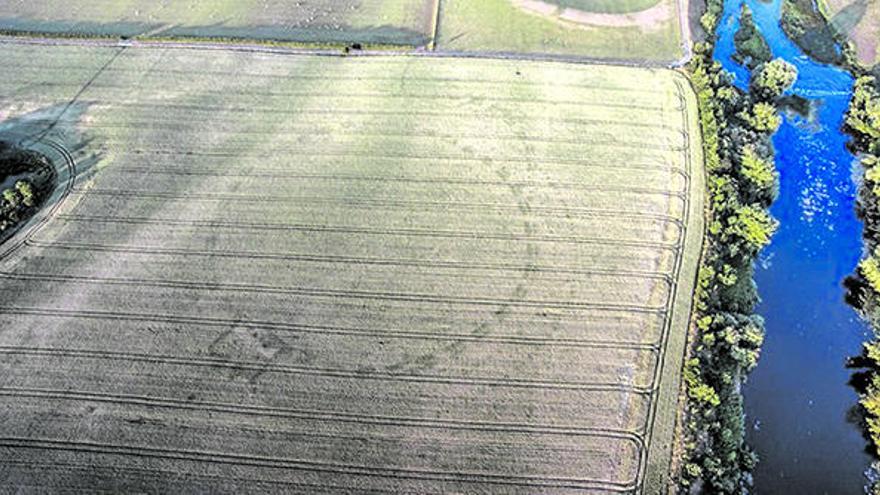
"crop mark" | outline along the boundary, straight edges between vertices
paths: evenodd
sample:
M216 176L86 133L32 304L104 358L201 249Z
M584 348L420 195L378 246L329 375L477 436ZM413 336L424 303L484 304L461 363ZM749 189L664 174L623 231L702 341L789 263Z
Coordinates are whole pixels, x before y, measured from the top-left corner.
M644 448L643 440L638 432L620 429L567 425L533 424L508 422L443 419L423 417L393 416L350 413L335 411L289 408L206 401L195 401L161 397L68 390L14 387L0 387L0 396L37 398L60 400L102 402L117 404L128 404L145 407L217 412L230 414L324 421L336 421L358 424L428 428L450 430L493 432L508 432L522 434L537 434L611 438L629 440L638 444L638 448Z
M200 93L205 96L214 99L227 98L234 96L245 96L257 99L276 97L286 99L293 99L300 97L318 99L328 102L340 99L350 100L355 98L374 99L379 98L387 100L395 99L416 100L437 100L446 102L454 100L472 101L472 95L465 92L461 94L447 94L422 92L414 93L393 93L378 91L368 92L262 92L204 89ZM499 97L483 98L486 103L502 102L512 104L555 106L570 108L608 108L656 112L661 113L668 108L663 106L645 105L637 104L630 101L623 101L619 103L606 101L590 101L583 99L554 99ZM116 89L126 91L131 90L130 86L123 84L93 84L91 88L102 89ZM65 87L75 85L62 83L47 83L46 86ZM674 107L675 112L683 109Z
M34 347L24 346L0 346L0 354L10 356L15 355L37 357L135 362L157 365L226 369L244 371L339 378L360 380L443 384L476 387L503 387L517 389L526 389L567 390L605 392L630 392L634 394L650 395L652 391L651 386L609 382L592 382L557 380L536 380L496 377L473 377L420 374L389 373L364 369L323 368L275 364L256 361L233 361L228 359L187 357L152 354L144 354L84 349Z

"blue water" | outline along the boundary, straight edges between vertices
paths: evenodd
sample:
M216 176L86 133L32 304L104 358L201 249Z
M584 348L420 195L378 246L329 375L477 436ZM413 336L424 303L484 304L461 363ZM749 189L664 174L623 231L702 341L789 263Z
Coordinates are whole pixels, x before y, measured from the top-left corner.
M848 138L840 129L849 101L853 78L845 71L810 60L783 32L778 24L781 0L766 3L756 0L727 0L714 58L735 75L739 86L748 86L749 72L730 59L741 6L745 1L753 11L755 21L775 55L797 66L800 76L791 93L816 101L817 109L810 119L788 116L773 140L781 179L780 195L771 210L781 226L772 243L760 256L756 278L762 300L757 311L765 317L767 334L760 363L744 388L748 440L762 459L755 473L755 493L766 494L862 493L870 458L864 452L865 443L857 426L846 420L858 397L847 384L852 372L844 367L845 358L858 354L868 330L844 300L843 280L855 267L862 251L861 224L854 212L856 190L854 157L844 148Z

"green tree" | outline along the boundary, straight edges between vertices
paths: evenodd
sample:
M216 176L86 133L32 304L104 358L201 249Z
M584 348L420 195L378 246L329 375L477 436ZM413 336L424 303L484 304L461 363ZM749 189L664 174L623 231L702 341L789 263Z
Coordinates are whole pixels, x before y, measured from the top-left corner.
M778 226L778 222L770 216L766 210L757 206L750 205L740 207L728 220L728 226L726 233L730 239L745 249L749 254L754 255L769 243Z
M745 112L741 115L755 131L774 134L783 121L778 114L777 108L771 104L763 102L759 102L754 105L751 112Z
M14 209L18 207L21 201L21 199L17 191L11 189L5 189L2 194L5 201L8 205Z
M776 197L778 185L778 174L772 161L761 157L756 151L754 146L747 146L743 148L740 158L740 175L745 179L746 189L746 202L756 201L769 205Z
M874 77L866 76L858 79L855 84L849 110L846 117L846 127L856 136L858 147L862 150L880 156L880 93L877 88L877 81Z
M751 85L754 92L759 98L765 101L771 101L776 99L793 86L797 78L798 74L797 68L793 65L781 59L776 59L762 65L757 69L755 77L752 78Z
M30 207L34 206L35 202L35 197L32 185L28 181L22 180L16 181L15 187L18 193L21 195L23 203L27 206Z

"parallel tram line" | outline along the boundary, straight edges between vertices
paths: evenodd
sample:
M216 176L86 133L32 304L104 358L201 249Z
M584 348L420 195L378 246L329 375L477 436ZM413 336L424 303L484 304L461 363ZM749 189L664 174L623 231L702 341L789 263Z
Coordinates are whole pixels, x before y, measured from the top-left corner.
M112 168L114 174L173 176L206 176L222 178L257 178L290 179L306 181L351 181L418 184L447 184L452 185L514 187L559 190L568 190L625 193L637 195L652 195L685 199L685 191L672 191L668 189L615 186L609 184L597 185L578 184L573 182L512 180L506 181L461 179L449 177L386 176L347 174L314 174L289 172L290 169L262 167L237 172L205 167L194 167L180 168L156 166L149 167L121 164Z
M640 457L638 474L636 482L636 490L641 491L644 486L647 470L648 447L653 440L654 430L658 404L658 399L662 377L666 363L667 351L672 328L674 306L683 264L684 249L691 212L688 206L684 211L684 216L682 220L683 230L679 237L676 251L673 282L667 301L667 307L661 340L659 358L653 370L651 385L649 412L645 419L645 443L646 447L644 455ZM690 149L689 116L687 110L687 102L684 94L685 90L680 80L675 79L677 90L676 96L679 100L679 106L686 143L682 156L686 169L685 179L689 199L691 194L693 165Z
M424 383L478 387L493 387L519 389L552 390L568 390L590 392L627 392L639 395L650 395L652 391L650 386L612 382L594 382L559 380L538 380L477 376L472 377L385 372L374 370L359 370L288 365L283 365L257 361L233 361L228 359L204 357L183 357L170 355L144 354L86 349L57 348L22 346L0 346L0 355L73 359L84 359L98 361L118 361L128 363L134 362L147 364L202 368L227 369L268 373L390 382Z
M395 154L388 153L376 154L341 152L315 152L314 149L306 150L286 147L278 151L266 153L216 151L216 148L208 150L199 150L190 148L183 152L164 149L144 149L132 148L125 152L134 155L187 156L226 158L268 158L277 157L277 153L281 151L294 155L302 159L315 158L342 158L396 160L424 160L434 162L467 162L483 164L492 163L538 165L544 166L555 165L568 165L576 167L608 169L607 163L591 161L580 159L566 159L554 156L553 160L510 157L480 157L460 155L445 155L439 154L433 155ZM686 170L676 166L628 162L615 164L615 169L628 170L659 171L673 173L685 178L687 174ZM114 144L108 140L106 144Z
M287 131L296 131L298 135L307 135L313 138L330 137L337 139L347 137L373 137L378 139L391 138L443 140L466 141L486 141L491 142L510 141L518 143L524 142L521 136L516 135L460 134L419 133L411 131L391 132L387 131L375 132L368 129L360 129L352 131L335 129L333 130L317 129L313 126L302 126L311 128L308 133L301 132L297 129L287 129ZM666 143L642 142L627 142L604 140L589 141L582 138L555 138L547 136L541 137L531 136L527 143L606 146L659 151L682 151L685 145ZM135 128L178 133L186 129L191 129L192 125L176 125L164 123L160 125L146 125L146 123L122 123L118 124L90 124L90 129L130 129ZM264 130L252 130L232 129L226 130L215 127L211 129L213 134L254 135L268 135Z
M299 324L238 318L233 319L190 315L186 316L154 313L138 313L115 311L72 310L47 308L0 306L0 315L25 315L51 318L140 322L222 328L240 328L320 335L344 335L348 336L452 342L484 342L502 344L582 348L612 349L645 351L658 353L660 349L659 342L639 342L623 340L600 339L571 339L498 334L482 335L459 333L418 332L402 330L382 330L362 328Z
M40 280L84 284L115 286L153 287L225 292L245 292L292 295L338 299L381 300L389 301L438 304L457 306L484 306L557 309L586 309L600 311L623 311L635 313L660 314L664 313L664 306L610 303L592 303L584 301L538 300L540 299L526 300L519 298L481 298L408 292L390 292L337 289L322 289L311 287L286 287L250 284L237 284L155 279L79 277L55 275L20 275L12 273L1 273L0 277L10 279Z
M470 78L465 79L439 76L423 77L407 75L406 82L427 82L476 84L485 87L486 84L498 84L506 87L515 86L522 86L545 87L547 82L534 82L523 79L492 79ZM326 81L328 75L282 74L257 73L242 71L213 71L200 69L198 74L207 75L228 76L234 74L236 78L279 79L287 81ZM658 91L645 89L643 86L628 88L600 85L591 85L554 81L551 85L555 88L578 89L588 90L592 92L598 91L617 92L629 95L634 94L643 94L655 98ZM389 82L400 83L400 77L381 77L356 75L347 77L335 74L331 76L334 81L365 82ZM27 68L41 73L58 72L65 73L83 68L79 65L50 65L28 64ZM144 70L139 69L129 69L117 65L107 69L105 73L129 73L143 79ZM167 80L166 74L180 74L191 78L193 72L189 70L179 70L163 67L161 71L162 78Z
M141 225L168 225L212 229L319 232L412 237L444 238L480 240L500 240L563 243L581 245L591 245L648 248L664 251L675 251L676 243L635 240L622 240L606 237L586 237L551 235L492 233L471 231L419 229L388 229L348 226L309 224L291 224L224 221L214 221L159 219L144 217L116 217L66 214L57 216L61 220L87 222L96 222ZM32 245L67 247L71 249L89 249L88 244L36 240L32 238L26 242ZM285 256L280 253L266 253L266 256ZM93 249L102 249L99 243ZM120 246L107 246L112 249Z
M84 471L92 475L99 471L109 471L106 475L118 479L122 476L134 473L143 474L143 479L158 480L164 480L173 479L222 481L225 486L230 486L234 483L246 482L248 487L252 489L263 485L280 486L290 490L294 488L307 490L301 493L311 493L317 490L336 489L345 494L350 494L351 487L334 485L326 483L321 484L268 479L237 475L233 477L229 476L210 475L205 473L187 472L177 469L166 468L160 469L126 465L122 473L117 469L85 463L77 463L28 459L26 460L4 459L4 466L20 466L30 470L36 467L44 469L59 469L67 474L74 470ZM118 490L102 490L93 486L79 490L75 490L69 486L65 486L65 491L78 491L88 495L103 494L118 495ZM426 495L419 493L368 489L360 487L359 493L365 494L399 495Z
M430 261L414 258L385 258L293 253L271 253L223 250L225 251L158 247L78 243L72 244L44 243L31 239L31 245L37 246L64 249L76 249L81 247L85 250L93 249L99 252L108 252L186 256L227 257L238 257L248 259L279 259L315 263L323 263L412 267L457 270L474 270L585 275L595 275L638 279L661 280L669 284L673 283L671 273L645 270L622 270L560 266L529 265L498 263L486 263L448 260L434 260ZM0 277L60 276L57 274L13 274L0 272Z
M527 213L531 215L558 218L573 216L580 218L607 217L636 220L641 219L662 221L681 227L680 215L660 214L637 211L606 208L551 206L537 206L500 203L491 203L397 200L389 198L373 199L369 196L350 195L338 198L322 196L303 196L283 195L279 196L252 194L184 192L178 193L172 192L90 187L84 189L76 188L72 191L79 195L88 195L157 198L176 200L201 201L289 203L300 205L335 205L398 209L404 208L408 211L444 211L448 210L510 212Z
M133 456L140 457L214 463L267 468L290 469L327 473L335 475L349 475L398 479L516 486L546 489L576 489L583 490L600 489L616 491L628 491L635 488L634 483L560 477L530 476L526 475L460 471L450 471L408 468L392 468L324 462L255 455L233 454L218 452L110 444L84 441L79 442L51 439L1 436L0 447L66 451L84 453Z
M371 425L410 427L423 427L436 429L490 432L507 432L523 434L538 434L592 437L626 440L643 447L642 440L637 433L624 429L567 425L535 424L509 422L444 419L353 413L335 411L303 409L194 400L186 400L163 397L123 394L112 394L80 390L13 387L0 387L0 397L99 402L118 404L129 404L144 407L216 412L236 415L329 421Z
M113 107L155 109L158 105L165 109L186 111L177 122L198 122L197 118L191 116L195 113L200 112L211 113L213 122L225 122L216 118L215 113L220 112L227 114L261 114L295 116L347 116L351 115L364 116L387 116L439 118L471 118L473 114L413 109L403 111L399 110L360 110L350 109L304 108L283 109L276 107L257 107L215 106L178 103L169 103L161 100L155 103L116 102ZM680 128L663 123L642 122L627 120L601 119L577 117L549 117L542 115L528 116L530 122L572 125L585 124L601 126L618 125L633 128L668 131L675 133L680 132ZM494 114L488 110L482 118L489 119L506 117L502 114Z

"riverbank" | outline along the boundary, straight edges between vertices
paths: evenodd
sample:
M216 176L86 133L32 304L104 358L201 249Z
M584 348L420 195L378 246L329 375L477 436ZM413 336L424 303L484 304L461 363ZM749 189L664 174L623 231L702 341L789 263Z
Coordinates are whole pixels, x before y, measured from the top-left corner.
M789 110L773 142L781 177L779 197L770 210L781 224L772 244L762 253L755 275L762 297L757 310L765 319L767 331L760 364L743 388L747 418L747 439L762 459L754 471L755 493L861 493L865 482L864 471L870 464L859 429L853 425L853 410L859 397L847 384L852 373L844 367L847 358L858 351L868 329L844 300L842 281L856 267L861 253L861 223L855 214L854 157L847 150L848 137L840 131L852 91L853 77L841 68L812 60L780 27L784 1L728 0L722 23L726 28L716 48L715 60L735 74L737 86L748 87L749 72L731 58L739 11L744 3L752 10L755 23L770 46L773 57L785 59L798 67L799 79L788 95L805 101L800 114Z
M865 226L863 234L864 254L853 277L848 280L849 300L871 327L874 336L863 344L862 354L850 360L850 367L856 370L852 382L860 397L861 414L860 421L874 457L872 480L872 493L880 495L880 410L880 82L872 76L863 76L857 80L844 128L853 138L851 145L854 152L858 154L862 172L857 211Z
M687 410L683 420L684 458L679 479L682 489L708 493L742 493L751 485L751 472L758 458L745 442L745 421L741 388L748 374L756 366L764 336L764 322L755 312L758 299L753 278L755 262L760 251L767 246L778 225L767 211L778 192L778 176L774 167L774 151L770 139L781 123L776 105L779 98L795 80L796 74L794 67L782 61L755 64L752 86L746 90L735 87L732 77L713 61L714 42L697 44L694 58L688 68L699 102L709 188L708 229L696 296L696 310L689 357L685 364L684 379ZM710 2L702 23L708 33L717 33L720 2Z

